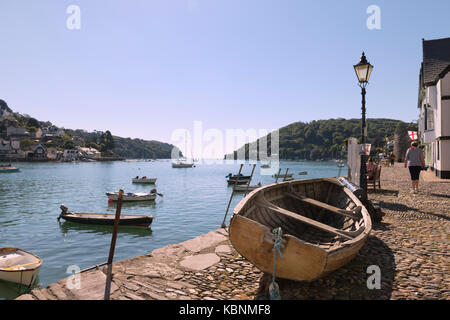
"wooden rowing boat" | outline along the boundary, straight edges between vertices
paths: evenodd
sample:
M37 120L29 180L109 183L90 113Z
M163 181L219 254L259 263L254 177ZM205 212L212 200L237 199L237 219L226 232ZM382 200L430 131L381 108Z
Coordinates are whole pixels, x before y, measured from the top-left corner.
M67 206L61 205L60 207L62 211L58 219L62 218L67 221L78 223L88 224L103 225L113 225L115 218L115 214L98 213L81 213L69 212ZM135 226L148 227L152 222L154 218L153 216L139 215L124 215L120 215L119 225L124 226Z
M22 284L31 287L34 283L39 273L42 262L41 258L33 254L18 248L10 247L6 247L4 248L0 248L0 279L11 282Z
M372 222L368 211L356 196L336 178L324 178L320 179L297 180L290 182L283 182L262 187L252 192L237 205L232 216L229 228L229 239L237 251L264 272L272 274L274 265L273 254L275 238L273 231L280 226L282 230L282 259L277 253L276 266L276 277L300 281L310 281L321 277L341 267L353 259L364 243L372 227Z
M150 192L146 193L124 193L123 196L122 201L153 201L155 200L157 195L162 196L164 196L161 194L156 192L156 189L152 189ZM108 201L118 201L119 192L107 192L106 194L108 197Z
M248 184L248 181L250 180L246 179L239 180L233 179L235 180L227 180L228 184L231 185L238 184L236 185Z
M287 174L273 174L272 177L275 178L291 178L293 177L293 173L289 173Z
M149 184L155 184L157 178L151 178L141 177L143 178L135 177L137 178L132 178L132 183Z
M235 186L235 191L252 191L256 189L261 187L262 186L261 183L256 184L258 185L248 185L250 186L244 185L239 185Z

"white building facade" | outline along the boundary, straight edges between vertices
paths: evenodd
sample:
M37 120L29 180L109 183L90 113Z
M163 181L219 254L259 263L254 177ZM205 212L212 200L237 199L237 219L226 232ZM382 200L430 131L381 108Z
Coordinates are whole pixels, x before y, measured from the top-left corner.
M419 125L419 136L421 144L424 145L425 157L426 164L434 171L436 176L443 179L450 179L450 37L445 39L429 40L423 40L423 59L420 76L419 95L418 107L420 108Z

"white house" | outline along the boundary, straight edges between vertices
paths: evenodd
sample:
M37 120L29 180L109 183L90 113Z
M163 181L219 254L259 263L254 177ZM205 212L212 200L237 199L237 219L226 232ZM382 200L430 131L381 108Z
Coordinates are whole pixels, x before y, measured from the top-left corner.
M420 73L419 96L418 106L420 110L418 133L421 142L424 146L426 164L434 171L436 176L443 179L450 179L450 38L430 40L422 40L423 52L423 60Z
M82 157L90 159L94 159L102 157L101 156L101 152L94 148L76 147L80 154L81 152Z
M75 149L70 149L72 150L64 150L63 157L65 161L70 161L78 159L79 153L79 151Z

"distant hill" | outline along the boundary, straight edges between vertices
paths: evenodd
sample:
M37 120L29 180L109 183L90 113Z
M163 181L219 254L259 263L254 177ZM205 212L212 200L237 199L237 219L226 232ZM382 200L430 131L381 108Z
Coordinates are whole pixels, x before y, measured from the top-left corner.
M8 106L6 102L4 100L0 99L0 115L2 115L2 112L5 111L13 113L12 112L12 111Z
M125 138L117 136L113 136L114 146L111 151L118 156L129 159L166 159L171 158L171 152L174 145L153 140L148 141L148 140ZM88 132L84 130L76 129L78 130L66 130L66 133L70 136L76 136L82 138L86 146L97 147L103 133L100 131Z
M148 141L140 139L125 138L114 136L115 146L113 149L113 152L122 157L130 159L157 159L155 158L164 159L170 159L172 150L174 146L171 144L161 142L153 140Z
M354 137L359 139L361 136L361 119L347 119L340 118L334 119L312 121L308 123L304 122L296 122L279 129L279 159L301 159L312 160L321 159L342 158L346 156L346 145L348 137ZM417 131L417 124L408 123L398 120L379 118L374 119L367 119L368 133L367 142L372 144L371 150L375 153L377 148L385 148L385 138L393 140L395 131L400 127L404 130L412 130ZM248 144L247 144L226 157L236 158L236 154L245 150L246 159L248 156ZM269 134L267 150L270 156L270 136Z
M80 129L64 129L65 135L52 137L51 141L45 140L42 144L47 147L53 147L59 150L68 149L72 148L76 146L91 147L101 151L106 156L119 156L123 158L132 159L142 158L151 159L164 159L171 158L171 152L174 145L153 140L147 141L148 140L125 138L111 135L109 131L104 132L98 131L90 132ZM19 126L24 128L33 135L40 129L50 127L58 128L48 121L44 122L36 119L28 115L15 112L9 107L5 101L0 99L0 116L6 111L12 114L17 121L13 126ZM0 126L0 137L6 138L6 128ZM34 145L33 136L22 143L28 145Z

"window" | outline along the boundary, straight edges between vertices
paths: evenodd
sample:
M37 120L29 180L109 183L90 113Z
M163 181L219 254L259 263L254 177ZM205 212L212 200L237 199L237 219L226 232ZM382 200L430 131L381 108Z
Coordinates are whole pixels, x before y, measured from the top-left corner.
M437 141L437 160L440 160L440 141Z

